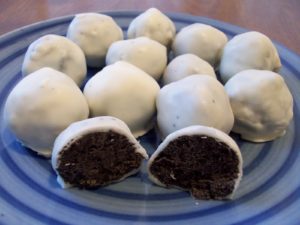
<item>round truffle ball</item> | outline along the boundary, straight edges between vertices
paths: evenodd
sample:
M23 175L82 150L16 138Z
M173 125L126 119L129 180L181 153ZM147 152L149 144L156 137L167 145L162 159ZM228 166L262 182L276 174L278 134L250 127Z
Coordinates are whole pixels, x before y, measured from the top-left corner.
M26 52L22 67L22 72L23 76L25 76L40 69L44 67L49 67L59 71L67 75L74 80L77 85L80 86L85 78L87 71L85 58L83 53L81 49L74 43L70 40L62 36L50 34L51 35L46 35L38 39L31 44Z
M112 17L106 15L95 13L85 13L76 15L70 24L67 33L67 37L76 43L83 51L85 55L88 66L93 67L99 67L105 65L105 57L108 49L111 44L116 41L123 39L123 34L122 30L113 19Z
M270 71L254 70L246 70L237 74L226 83L225 88L230 100L235 119L233 131L240 134L243 139L255 142L260 142L269 141L284 135L289 124L293 116L293 98L283 78L278 74Z
M145 36L158 42L167 47L170 47L175 36L176 30L174 23L165 15L162 12L155 8L150 8L143 13L136 17L130 24L128 28L127 34L128 38L134 38L142 36Z
M49 68L43 68L23 78L13 89L9 95L6 102L4 112L4 119L8 126L22 144L41 155L49 157L51 154L54 141L58 134L73 122L88 118L89 112L88 105L81 91L71 78L60 72Z
M175 56L182 55L182 54L191 53L196 55L208 62L214 67L218 67L222 52L224 47L227 42L227 36L221 31L211 26L204 24L196 23L182 28L176 36L174 40L172 48L174 52Z
M208 75L193 75L172 83L170 83L162 88L159 93L156 101L157 107L157 120L159 129L163 138L173 132L182 128L194 125L200 125L213 127L227 133L231 131L233 125L234 119L228 96L227 95L224 88L220 82Z
M146 37L138 37L140 38L126 40L118 41L112 44L109 49L106 58L106 62L108 65L114 63L118 61L126 61L134 65L143 70L157 80L160 78L167 64L167 52L166 47L159 43Z
M107 66L91 78L87 83L84 89L84 94L87 99L92 117L99 116L111 116L116 117L124 121L129 127L135 137L141 136L153 127L153 123L156 111L155 103L156 97L159 91L159 86L154 79L143 71L133 65L123 61L119 61L114 64Z
M215 78L216 78L216 73L215 75L214 69L210 64L197 56L192 54L184 54L176 57L168 64L164 72L163 77L163 82L164 84L168 84L172 82L177 81L186 77L190 75L197 74L202 74L209 75Z
M280 69L281 65L280 59L277 51L271 40L265 35L255 31L251 31L237 35L228 42L224 48L224 49L220 65L220 73L222 81L225 83L233 76L239 72L250 69L254 69L276 71Z

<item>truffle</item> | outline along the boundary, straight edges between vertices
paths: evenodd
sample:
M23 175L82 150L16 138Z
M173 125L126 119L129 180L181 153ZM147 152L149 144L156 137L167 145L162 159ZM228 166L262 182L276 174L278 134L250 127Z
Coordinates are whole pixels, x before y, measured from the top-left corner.
M255 142L263 142L272 140L284 135L289 124L293 117L293 98L283 78L279 74L270 71L256 70L245 70L232 77L225 85L225 89L228 94L234 115L235 119L233 131L240 134L243 139Z
M202 74L209 75L215 78L216 78L216 73L215 75L214 69L210 64L197 56L192 54L184 54L176 57L168 64L164 72L163 77L163 82L164 84L168 84L172 82L177 81L190 75L198 74Z
M99 116L114 116L124 121L128 125L135 137L143 135L153 127L156 112L155 101L160 88L156 81L153 78L143 71L130 63L119 61L114 64L107 66L91 78L84 87L84 95L85 95L89 105L90 111L92 117Z
M24 77L31 73L44 67L49 67L59 71L67 75L74 80L77 85L80 86L84 80L86 76L87 72L86 61L84 55L82 51L75 43L68 39L62 36L51 34L41 37L32 43L31 43L26 52L22 67L22 73Z
M118 25L113 19L112 17L103 14L95 13L83 13L81 14L77 14L69 25L67 33L67 37L76 43L83 51L85 55L88 66L93 67L99 67L105 65L105 59L109 46L114 42L123 39L123 34L122 30Z
M220 200L232 198L234 193L240 182L242 175L242 170L243 160L239 148L233 140L226 134L214 128L202 126L192 126L174 132L167 137L160 145L150 158L148 162L148 168L149 178L158 185L165 187L176 187L184 190L188 190L195 198L202 199L215 199Z
M120 181L137 172L141 166L142 160L148 158L146 151L137 141L133 136L125 123L118 119L113 117L103 116L80 121L72 124L67 128L56 138L51 159L53 168L57 174L57 182L64 188L72 186L87 189L92 189L96 188Z
M50 157L54 141L58 134L73 122L88 118L89 112L88 105L84 96L73 80L66 75L50 68L43 68L23 78L12 90L7 99L4 110L4 120L20 142L27 147L41 155Z
M222 51L224 47L227 42L227 36L221 31L209 25L199 23L195 23L185 27L180 30L176 36L174 40L172 48L174 52L175 56L176 56L188 53L194 54L198 56L204 60L210 63L213 67L217 68L221 57Z
M170 47L175 36L176 30L174 23L165 15L162 12L155 8L151 8L136 17L130 24L128 28L127 35L129 39L134 38L142 36L145 36L158 42L167 47Z
M249 69L254 69L276 71L280 70L281 64L280 59L277 50L270 39L262 33L252 31L237 35L233 38L225 45L220 65L220 75L223 82L225 83L233 76L239 72Z
M115 42L110 46L106 58L106 63L109 65L121 60L121 61L125 61L130 63L143 70L154 78L154 79L159 80L167 64L167 52L166 47L157 42L146 37L139 37L135 39L124 40Z
M185 78L167 85L162 88L159 93L156 101L157 107L157 117L158 127L163 137L165 137L176 130L193 125L199 125L210 126L221 130L226 133L230 132L232 128L234 120L233 114L227 94L221 83L216 79L207 75L192 75Z

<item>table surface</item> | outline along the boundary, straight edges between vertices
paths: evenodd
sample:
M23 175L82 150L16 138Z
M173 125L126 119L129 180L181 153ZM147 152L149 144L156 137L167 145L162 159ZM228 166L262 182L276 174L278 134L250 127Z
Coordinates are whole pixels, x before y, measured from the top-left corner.
M243 27L250 30L255 30L264 33L272 39L279 42L300 55L300 37L299 33L300 27L300 0L175 0L171 1L163 0L87 0L83 1L79 0L0 0L0 35L26 25L51 18L84 12L92 11L96 12L118 10L145 10L151 7L155 7L164 12L178 12L207 17L219 20Z

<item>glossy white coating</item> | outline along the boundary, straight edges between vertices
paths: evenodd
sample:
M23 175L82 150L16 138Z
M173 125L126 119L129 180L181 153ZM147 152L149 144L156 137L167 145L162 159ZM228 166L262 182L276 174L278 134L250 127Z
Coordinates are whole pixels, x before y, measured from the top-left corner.
M165 46L156 41L150 39L146 37L138 37L138 38L114 42L109 49L106 57L106 61L107 65L112 64L118 61L126 61L134 65L143 70L157 80L160 78L167 64L167 50Z
M77 85L80 86L85 78L87 73L86 61L83 53L81 49L73 42L65 37L53 34L49 34L41 37L36 40L29 46L25 55L22 67L22 73L24 77L31 73L44 67L49 67L64 73L74 80Z
M163 77L163 84L168 84L172 82L177 81L190 75L197 74L202 74L209 75L215 78L216 78L216 75L214 69L210 64L199 57L193 54L184 54L176 57L168 64L164 72Z
M178 81L170 83L162 88L159 93L156 101L157 107L157 120L159 129L163 137L164 137L177 130L193 125L201 125L214 127L228 133L231 131L233 125L234 119L229 100L224 88L221 83L211 76L205 75L192 75Z
M221 59L220 68L220 73L222 81L225 83L233 76L237 73L249 69L254 69L276 71L280 70L281 64L280 59L277 50L269 38L263 34L255 31L251 31L249 32L243 33L235 36L228 42L224 48L223 54Z
M91 78L87 83L84 89L84 95L85 95L89 105L90 111L92 117L101 116L111 116L116 117L124 121L128 125L135 137L141 136L152 128L155 115L156 112L155 101L160 88L156 81L149 75L135 66L126 62L120 61L106 67Z
M27 147L38 153L47 157L51 156L52 149L54 141L58 134L73 122L82 120L88 118L89 112L88 105L84 96L73 80L66 75L50 68L43 68L23 78L13 89L9 95L6 102L4 112L4 120L20 142Z
M114 42L123 39L123 34L122 30L114 20L110 16L98 13L82 13L76 15L70 24L67 33L67 37L76 43L83 51L85 55L88 66L93 67L99 67L105 65L105 59L107 51L110 45Z
M226 91L228 94L235 118L235 121L233 131L240 134L243 139L249 140L255 142L263 142L272 140L284 135L289 124L293 117L293 98L283 78L275 72L259 70L246 70L237 74L228 81L225 86Z
M164 14L156 8L150 8L144 12L133 19L128 28L127 35L130 39L142 36L145 36L158 42L167 47L170 47L175 36L176 30L174 23Z
M188 53L194 54L198 56L204 60L210 63L213 67L217 68L218 67L222 52L223 49L228 40L226 35L221 31L209 25L204 24L200 23L196 23L187 26L181 29L176 36L174 40L172 48L174 52L175 56L176 56Z

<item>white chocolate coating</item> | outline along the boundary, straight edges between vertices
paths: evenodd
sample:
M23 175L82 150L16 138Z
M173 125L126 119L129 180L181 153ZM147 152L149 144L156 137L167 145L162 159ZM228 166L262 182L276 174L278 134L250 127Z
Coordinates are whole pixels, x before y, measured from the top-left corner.
M214 67L218 67L222 52L223 49L228 40L226 35L221 31L211 26L204 24L196 23L182 28L176 36L174 40L172 48L174 52L175 56L176 56L188 53L194 54L198 56L204 60L208 62Z
M233 131L240 134L243 139L255 142L261 142L273 140L285 134L287 128L293 116L293 98L283 78L278 74L270 71L254 70L246 70L237 74L226 83L225 88L228 94L232 108L235 117L235 121Z
M220 73L222 81L225 83L233 76L237 73L249 69L254 69L276 71L280 70L281 64L280 59L277 50L270 39L262 33L252 31L237 35L228 42L224 48L224 49L220 65Z
M157 105L157 118L158 126L163 138L175 131L193 125L200 125L213 127L221 130L226 133L230 132L232 128L234 120L233 114L228 97L222 84L216 79L206 75L192 75L181 80L168 84L161 89L158 95L156 103Z
M167 52L166 47L157 42L146 37L138 37L140 38L126 40L118 41L112 44L109 49L106 57L106 61L107 65L112 64L118 61L126 61L134 65L143 70L157 80L160 78L167 64Z
M85 55L88 66L93 67L99 67L105 65L105 57L108 49L111 44L116 41L123 39L123 34L122 30L113 19L112 17L103 14L95 13L83 13L75 16L68 28L67 37L76 43L83 51Z
M184 54L176 57L168 64L164 72L163 79L163 84L168 84L172 82L177 81L190 75L197 74L202 74L209 75L215 78L216 78L216 73L215 75L214 69L210 64L199 57L193 54Z
M141 36L145 36L158 42L167 47L170 47L175 36L176 30L174 23L165 15L162 12L155 8L150 8L143 13L136 17L130 24L128 28L127 35L129 39L136 38Z
M85 78L87 71L85 58L83 53L81 49L74 43L68 39L62 36L50 34L51 35L46 35L38 39L31 44L26 52L22 67L22 72L23 76L25 76L40 69L44 67L49 67L64 73L73 79L78 86L80 86Z
M89 105L91 116L104 116L106 115L116 117L124 121L128 125L135 137L141 136L153 127L153 122L156 111L155 103L156 97L159 91L159 86L154 79L143 71L133 65L122 61L117 62L117 63L107 66L91 78L87 83L84 89L84 95L85 95Z
M20 141L23 144L39 154L49 157L51 154L54 141L58 134L70 124L74 122L88 118L89 113L88 106L83 94L73 80L61 72L48 68L43 68L23 78L14 88L9 95L6 102L4 112L4 119L7 123L9 127Z
M225 133L217 129L210 127L202 126L198 125L196 126L192 126L181 129L174 132L167 136L165 140L161 143L154 153L151 156L148 162L147 167L150 180L157 184L157 185L165 187L166 185L164 184L159 180L150 172L150 168L151 166L154 161L164 149L168 146L170 142L182 136L205 135L203 136L211 137L215 139L218 141L222 142L229 146L236 154L238 158L239 163L238 166L238 176L236 180L235 179L235 184L234 191L226 198L232 198L232 197L240 182L243 174L243 170L242 169L243 165L243 161L242 156L240 150L238 146L232 138Z
M66 146L70 145L78 139L88 134L96 132L107 132L112 131L119 134L124 135L133 145L135 149L135 152L141 154L145 159L149 159L146 151L139 143L134 137L131 133L127 125L122 121L116 118L107 116L102 117L97 117L88 119L73 123L69 126L63 131L59 134L54 143L53 151L51 159L52 167L55 171L57 175L57 180L60 185L64 188L70 187L70 184L66 183L56 170L59 165L59 159L60 153ZM118 182L135 173L138 172L138 169L131 171L125 175L119 180L114 182Z

